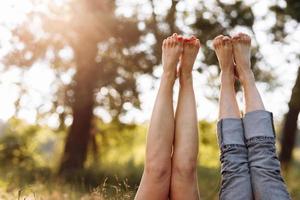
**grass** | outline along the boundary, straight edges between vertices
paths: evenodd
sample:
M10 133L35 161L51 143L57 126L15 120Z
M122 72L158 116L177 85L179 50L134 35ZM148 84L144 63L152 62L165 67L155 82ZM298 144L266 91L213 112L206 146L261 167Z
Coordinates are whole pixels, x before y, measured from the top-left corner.
M95 160L92 154L89 154L87 163L88 169L79 172L73 173L68 177L63 179L54 175L54 169L58 162L57 159L61 154L60 148L56 148L52 157L48 157L38 150L39 141L47 141L54 137L52 133L47 133L46 129L37 128L36 131L43 131L43 133L37 132L36 136L41 136L45 137L43 140L32 136L35 127L29 127L25 132L23 127L20 128L20 134L13 133L6 138L3 138L0 144L0 200L14 200L18 199L23 200L129 200L134 198L142 173L143 168L142 164L144 159L145 139L146 128L141 126L134 129L123 129L121 134L119 129L108 127L109 137L105 138L98 138L101 145L99 156L101 159L93 164ZM217 200L221 182L219 160L219 152L216 140L215 127L214 123L206 123L202 122L199 126L201 132L205 133L200 135L199 162L198 171L199 189L201 194L201 200ZM288 172L283 172L284 178L286 182L290 193L293 199L300 199L300 148L295 148L294 153L295 161ZM61 137L57 137L54 143L63 144L56 141L63 141Z
M110 174L105 177L99 175L99 179L100 184L98 186L86 185L85 181L73 183L60 181L58 177L54 178L36 180L30 184L23 184L23 186L19 186L15 183L9 183L3 180L0 181L0 200L13 200L17 199L28 200L128 200L133 199L137 188L138 180L131 180L130 184L127 178L119 178ZM199 165L198 172L199 187L202 200L217 200L220 182L219 168L210 168ZM299 170L300 164L295 162L290 170L288 174L284 173L287 184L292 197L292 199L300 199L300 190L299 192L300 184L300 172ZM136 185L132 183L136 181ZM94 177L98 176L96 173Z

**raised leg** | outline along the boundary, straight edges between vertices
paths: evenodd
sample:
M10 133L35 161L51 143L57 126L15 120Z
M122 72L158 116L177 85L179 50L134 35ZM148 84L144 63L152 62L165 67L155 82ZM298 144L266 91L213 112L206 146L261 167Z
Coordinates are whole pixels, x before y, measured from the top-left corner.
M241 33L235 36L234 36L232 40L234 48L233 47L234 59L236 63L236 68L239 78L240 81L243 87L244 92L245 106L245 113L257 110L263 110L265 109L260 95L256 87L254 75L251 69L250 57L251 55L250 50L251 40L249 36Z
M252 193L250 175L248 165L248 160L247 149L245 143L242 122L237 102L236 101L236 95L234 87L235 78L234 73L233 50L231 40L228 36L220 35L214 39L214 46L221 70L221 87L219 103L219 120L217 126L218 139L221 152L221 167L222 179L220 195L220 200L228 200L232 199L239 200L252 200Z
M182 200L186 199L193 200L199 199L197 176L197 167L198 145L198 136L197 119L195 98L193 89L192 74L192 68L200 46L199 40L193 37L184 43L183 53L181 58L179 72L180 84L180 88L175 120L175 128L174 151L172 159L172 167L171 190L171 199L178 199Z
M160 86L154 107L147 137L146 153L144 173L143 174L140 186L136 195L135 199L140 200L167 200L169 195L171 172L171 158L174 135L174 115L172 99L173 93L173 87L176 76L176 68L183 48L182 41L181 42L176 39L176 34L163 41L163 53L162 57L163 61L163 67L164 71L161 80Z
M275 132L273 124L273 118L272 113L265 111L264 106L259 93L256 87L253 73L250 66L250 52L251 40L248 35L240 33L233 38L234 57L238 74L244 90L245 106L246 113L243 119L243 123L245 132L246 143L248 148L248 158L250 170L253 192L255 200L285 200L290 199L287 189L280 173L280 162L279 162L276 154L275 139Z

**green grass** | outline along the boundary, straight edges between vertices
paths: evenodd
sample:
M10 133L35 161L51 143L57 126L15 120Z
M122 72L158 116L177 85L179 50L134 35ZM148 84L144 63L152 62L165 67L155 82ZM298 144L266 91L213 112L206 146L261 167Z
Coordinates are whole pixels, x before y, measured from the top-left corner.
M86 185L85 182L94 182L83 178L82 177L82 182L72 182L74 183L60 181L58 177L54 178L36 180L29 184L25 184L24 180L21 186L14 182L9 183L4 180L0 180L0 199L7 200L16 200L14 199L30 200L34 199L39 200L114 200L121 200L119 199L128 200L133 199L137 188L138 181L137 174L130 182L130 177L126 178L118 178L118 175L113 176L109 173L106 178L105 176L95 173L93 178L97 179L98 175L100 183L96 186ZM220 179L219 168L211 168L200 166L198 169L198 173L199 187L202 200L214 200L218 199L218 194L220 183ZM299 192L300 184L300 173L299 169L300 165L299 163L294 163L288 174L284 173L288 187L293 199L300 199L300 190ZM87 179L95 172L88 172L92 174L83 173L82 176L87 176Z
M56 168L59 164L59 160L61 156L63 144L63 134L53 132L45 127L29 126L21 121L14 120L13 124L5 137L0 138L0 200L15 200L17 199L28 200L128 200L133 199L139 183L142 174L145 146L146 126L141 126L127 127L120 129L113 124L107 125L103 129L103 133L96 138L100 148L96 157L90 151L86 164L86 169L72 174L68 177L63 179L55 175ZM200 139L198 177L200 194L202 200L217 200L221 181L220 172L219 153L218 146L216 142L215 123L205 122L199 124ZM283 172L289 191L293 199L300 199L300 147L294 150L294 158L297 158L288 172ZM48 141L53 141L55 145L49 154L39 150Z

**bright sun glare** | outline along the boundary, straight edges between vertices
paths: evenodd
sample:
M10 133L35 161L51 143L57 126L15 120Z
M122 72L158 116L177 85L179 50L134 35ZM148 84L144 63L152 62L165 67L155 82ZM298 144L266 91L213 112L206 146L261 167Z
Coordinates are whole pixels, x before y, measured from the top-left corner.
M50 88L54 80L53 74L46 64L40 63L32 67L29 71L22 75L22 71L15 68L3 72L4 66L0 63L0 119L5 121L14 115L15 111L15 106L14 104L18 97L20 91L19 87L15 84L24 78L24 84L31 86L27 96L23 98L21 102L22 108L19 113L20 117L34 124L36 117L36 107L42 105L45 110L51 105L52 96ZM268 5L267 1L255 1L253 8L255 14L259 17L266 15L267 17L256 22L254 29L258 41L262 44L262 53L271 65L277 67L273 70L278 74L283 74L278 80L284 84L272 93L267 93L263 94L263 98L268 102L267 108L271 110L275 113L275 117L280 116L286 111L287 107L276 105L281 104L285 104L288 100L298 65L297 62L288 65L283 58L291 52L299 51L299 47L296 46L292 48L284 49L274 48L266 34L266 24L272 24L274 20L273 17L266 14ZM9 41L11 34L9 29L17 25L26 17L26 13L30 11L33 7L29 0L0 0L0 59L11 47ZM149 120L156 91L159 83L145 75L138 78L139 87L141 91L140 97L142 104L142 110L130 110L123 120L130 122L130 121L143 122ZM206 73L200 74L195 71L195 79L196 97L198 101L198 114L200 119L216 119L217 113L217 105L204 98L207 89L206 80ZM130 9L125 2L141 2L138 0L122 1L118 4L125 6L118 10L125 15L130 15ZM54 115L48 118L47 124L54 126L57 124L57 116ZM293 33L292 37L300 42L299 30ZM266 87L263 83L258 87L262 92ZM163 12L164 7L164 3L160 3L162 4L159 11ZM100 110L100 115L105 118L105 113ZM158 69L155 71L158 75L162 72ZM286 67L289 67L288 72L284 73ZM58 3L62 0L56 0ZM194 1L185 1L189 3ZM154 89L151 88L154 84Z
M21 81L26 85L25 87L30 89L27 95L21 100L20 104L22 108L19 113L19 117L23 118L30 122L34 122L36 117L36 113L35 109L37 105L48 104L52 101L49 96L51 92L49 89L54 79L52 71L47 66L40 63L34 66L26 72L22 72L20 69L14 68L4 72L3 70L4 66L0 63L0 103L0 119L7 120L15 114L15 103L21 90L16 84ZM0 40L1 44L0 53L1 58L11 49L10 40L12 36L10 30L22 22L26 18L26 14L33 9L31 2L26 0L2 0L0 3Z

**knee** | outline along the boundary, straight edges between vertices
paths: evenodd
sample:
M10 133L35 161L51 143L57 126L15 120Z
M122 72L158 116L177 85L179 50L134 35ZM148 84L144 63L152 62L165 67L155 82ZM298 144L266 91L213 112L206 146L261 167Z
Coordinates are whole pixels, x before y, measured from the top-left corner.
M171 175L171 165L168 163L156 162L152 161L147 163L146 162L145 168L145 172L147 175L149 177L156 180L163 180L170 177Z
M173 174L178 177L187 178L194 178L197 173L197 160L192 159L190 160L174 162L172 166L172 174Z

